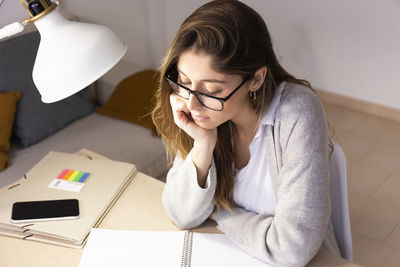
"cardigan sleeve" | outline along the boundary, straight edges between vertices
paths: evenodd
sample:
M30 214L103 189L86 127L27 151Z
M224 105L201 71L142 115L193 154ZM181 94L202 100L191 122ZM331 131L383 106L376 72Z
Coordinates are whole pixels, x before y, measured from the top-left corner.
M188 229L194 228L202 224L210 215L214 209L213 199L216 186L216 168L213 160L211 167L210 167L204 188L200 187L197 181L197 172L191 156L192 152L190 152L184 160L178 152L173 165L167 175L166 184L163 191L162 200L164 208L170 217L178 227Z
M274 215L249 212L241 208L235 208L231 212L221 209L216 214L216 220L219 229L227 235L239 246L250 254L274 266L304 266L313 258L318 251L327 233L330 217L328 142L327 126L322 107L317 97L308 88L296 87L300 89L292 90L288 88L282 95L281 102L276 112L274 129L276 153L278 158L279 183L276 193L277 202Z

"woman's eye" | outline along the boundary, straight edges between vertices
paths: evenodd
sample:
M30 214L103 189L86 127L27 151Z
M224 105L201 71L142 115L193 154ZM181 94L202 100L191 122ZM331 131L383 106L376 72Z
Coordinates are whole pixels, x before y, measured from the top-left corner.
M220 95L220 94L222 90L208 90L210 91L206 90L206 94L209 95L216 96Z
M192 83L190 81L186 80L178 79L178 81L176 81L180 84L185 85L189 85Z

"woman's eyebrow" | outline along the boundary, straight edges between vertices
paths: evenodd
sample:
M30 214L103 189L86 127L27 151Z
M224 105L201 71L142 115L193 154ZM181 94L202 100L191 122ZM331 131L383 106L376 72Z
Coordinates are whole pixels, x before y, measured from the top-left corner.
M211 79L204 79L200 80L201 82L214 83L218 83L225 84L229 82L225 80ZM183 72L179 69L177 69L178 72L188 78L188 76Z

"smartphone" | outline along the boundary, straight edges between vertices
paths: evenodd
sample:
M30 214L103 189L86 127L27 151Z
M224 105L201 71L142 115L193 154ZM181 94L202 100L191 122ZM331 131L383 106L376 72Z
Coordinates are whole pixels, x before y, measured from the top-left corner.
M32 222L45 221L62 220L79 219L79 203L77 199L60 199L58 200L30 201L22 202L15 202L13 205L12 210L11 223L21 223Z

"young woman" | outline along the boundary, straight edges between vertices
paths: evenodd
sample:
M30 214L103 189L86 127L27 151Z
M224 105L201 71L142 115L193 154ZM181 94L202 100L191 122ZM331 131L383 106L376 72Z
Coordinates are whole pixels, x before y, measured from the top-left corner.
M163 196L163 204L170 217L180 228L195 228L209 218L215 220L219 229L227 235L239 246L252 255L272 265L287 266L299 266L307 264L322 246L340 255L330 222L329 171L329 152L327 123L319 100L306 81L297 79L284 70L275 56L268 30L261 16L252 9L239 1L213 1L200 7L184 21L171 44L162 63L160 84L156 95L157 103L152 114L154 122L165 143L173 165L168 174Z

